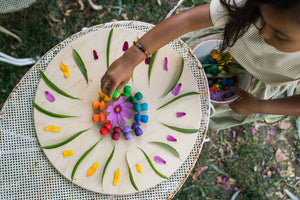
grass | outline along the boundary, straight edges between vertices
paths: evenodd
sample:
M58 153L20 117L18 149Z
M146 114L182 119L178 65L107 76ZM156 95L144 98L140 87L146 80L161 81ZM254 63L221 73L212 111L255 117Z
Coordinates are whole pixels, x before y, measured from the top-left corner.
M300 155L300 144L293 118L289 118L293 125L288 129L280 129L276 126L264 126L260 123L255 123L258 127L255 133L251 132L252 123L223 131L222 134L209 131L210 142L205 143L199 158L191 174L174 199L230 199L237 189L240 191L236 199L277 199L288 198L283 189L288 189L296 196L300 196L299 187L296 177L300 177L300 167L296 160ZM92 10L87 1L83 1L84 9L80 8L79 0L68 1L64 0L39 0L34 5L19 12L0 15L0 24L4 27L18 35L24 41L20 44L12 37L0 33L0 51L18 58L42 56L55 45L83 28L115 20L138 20L156 24L162 21L172 7L176 4L177 0L162 1L160 6L156 0L144 1L140 0L124 1L115 0L111 1L105 0L94 0L94 3L103 5L103 10L98 11ZM0 62L0 105L4 102L11 91L31 66L19 67ZM275 152L280 148L286 151L287 161L281 162L276 161ZM189 7L193 5L198 5L208 2L207 0L186 0L183 7ZM267 131L273 128L276 132L276 136L270 136ZM267 175L268 171L272 171L270 177L264 179L262 175ZM232 130L237 131L237 137L233 139ZM283 176L278 175L277 168L282 170ZM294 177L289 176L288 169L294 173ZM266 164L262 165L264 159Z

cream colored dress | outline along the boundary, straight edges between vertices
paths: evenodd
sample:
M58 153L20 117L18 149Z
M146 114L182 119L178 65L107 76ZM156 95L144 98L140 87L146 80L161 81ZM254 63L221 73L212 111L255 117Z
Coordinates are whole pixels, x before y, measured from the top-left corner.
M295 94L297 83L300 78L300 51L291 53L282 52L267 44L259 34L259 31L253 24L248 30L229 50L235 60L241 64L247 71L253 75L254 79L249 90L250 93L254 94L257 98L264 99L268 99L283 96L290 96ZM228 19L226 8L222 6L219 0L211 0L210 13L214 27L212 27L187 34L181 38L192 48L197 44L202 41L209 38L223 38L224 26ZM215 111L212 115L210 120L209 127L212 130L219 130L246 123L262 119L267 115L256 114L252 115L242 115L234 113L229 107L228 105L221 105L214 105ZM238 5L242 5L245 1L238 0Z

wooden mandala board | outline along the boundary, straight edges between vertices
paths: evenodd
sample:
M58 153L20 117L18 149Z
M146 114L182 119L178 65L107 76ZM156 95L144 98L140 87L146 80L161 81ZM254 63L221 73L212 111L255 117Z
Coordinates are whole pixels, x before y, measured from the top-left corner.
M161 122L178 127L198 129L200 125L200 96L196 95L183 98L157 111L158 107L174 98L174 95L170 94L164 98L162 96L172 83L178 73L181 60L181 56L168 45L160 49L157 54L151 76L150 87L148 85L148 65L142 63L134 69L133 80L127 84L132 86L132 95L139 91L145 96L139 103L148 102L149 110L145 112L149 117L149 123L140 125L144 134L138 137L133 134L133 140L126 141L122 133L119 140L111 140L111 132L106 136L102 136L99 131L103 124L92 122L92 115L99 112L92 109L92 101L99 100L100 80L106 70L106 50L107 40L110 29L103 29L87 34L78 38L66 46L54 57L45 70L46 76L60 88L66 92L81 99L77 100L64 97L47 86L44 81L40 79L35 98L35 102L45 109L55 113L79 116L75 118L54 118L46 115L34 109L34 122L37 136L41 146L49 145L57 143L84 129L92 128L69 143L55 149L43 149L49 160L58 171L71 181L71 175L73 168L78 160L89 148L103 137L104 138L83 161L77 169L73 182L83 188L100 193L118 195L137 193L131 183L124 153L128 152L128 160L136 184L140 191L146 190L166 180L157 175L151 168L142 152L137 148L140 147L147 153L157 169L163 174L169 177L181 166L191 151L196 139L197 134L186 134L175 131L163 126ZM114 28L111 44L110 55L110 63L123 54L122 47L125 40L130 44L145 33L123 28ZM182 85L180 94L193 91L198 91L196 82L186 63L180 81ZM72 49L76 49L86 66L89 80L87 84L72 55ZM180 153L180 159L167 150L155 144L150 144L151 141L158 141L166 143L174 147ZM115 153L107 168L104 178L104 185L101 184L102 171L109 156L115 145ZM99 162L99 167L93 176L87 177L88 170L95 162ZM67 65L70 71L70 76L66 79L60 69L61 62ZM122 170L118 186L113 185L114 174L117 169ZM47 132L43 129L50 125L61 127L61 132ZM56 98L55 102L49 102L45 96L45 91L51 92ZM157 155L165 159L167 164L157 164L152 159ZM64 159L62 152L66 150L74 150L74 155ZM168 60L168 71L163 71L163 63L166 56ZM169 134L177 138L177 142L166 141ZM186 112L186 117L176 118L176 112ZM92 50L96 50L99 56L99 60L94 60ZM137 162L142 168L144 172L138 173L135 166ZM133 119L127 120L127 125L131 126Z

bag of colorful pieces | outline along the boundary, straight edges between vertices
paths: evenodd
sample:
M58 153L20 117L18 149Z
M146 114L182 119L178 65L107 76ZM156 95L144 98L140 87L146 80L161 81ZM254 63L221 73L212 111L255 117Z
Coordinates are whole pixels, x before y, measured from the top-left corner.
M226 52L222 53L217 50L213 50L210 54L207 59L202 62L202 65L208 79L209 88L210 92L211 99L213 100L222 102L236 94L238 81L238 77L237 74L234 74L230 73L230 67L233 67L232 58L232 57L229 52ZM234 68L238 64L234 64Z

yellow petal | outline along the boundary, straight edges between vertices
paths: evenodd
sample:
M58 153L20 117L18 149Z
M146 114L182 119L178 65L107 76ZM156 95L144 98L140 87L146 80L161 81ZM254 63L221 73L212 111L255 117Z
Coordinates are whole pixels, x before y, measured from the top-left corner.
M99 165L99 162L94 163L89 169L88 172L88 176L92 176L96 171Z
M115 187L118 183L120 178L120 174L121 172L119 168L115 173L114 176L113 184Z
M74 154L74 151L72 150L67 150L63 152L64 158L66 158Z
M60 66L61 69L64 74L64 75L66 78L69 77L70 73L68 67L68 66L63 63L61 63Z
M47 127L46 126L45 131L54 132L61 131L61 128L57 126L55 126L51 125Z
M136 168L139 173L142 173L142 169L140 165L138 164L136 164Z

